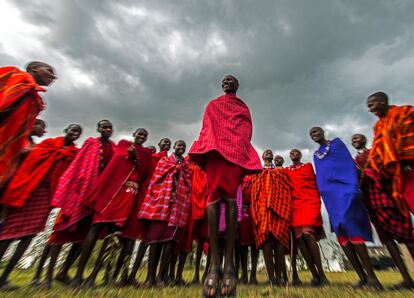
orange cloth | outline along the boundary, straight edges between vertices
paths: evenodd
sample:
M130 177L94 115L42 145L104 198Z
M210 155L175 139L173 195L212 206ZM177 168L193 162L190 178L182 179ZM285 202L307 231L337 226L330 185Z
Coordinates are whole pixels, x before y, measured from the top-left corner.
M20 150L24 148L26 144L34 123L37 116L44 108L44 104L37 92L46 91L38 85L30 74L13 67L0 67L0 189L5 186L16 170L20 159Z
M19 168L11 180L1 198L0 203L10 206L17 207L22 207L35 189L47 174L51 169L49 185L52 196L53 195L60 177L73 160L75 157L78 150L74 144L64 147L64 137L45 139L32 150Z
M251 213L255 235L256 245L259 248L268 238L270 233L287 248L289 247L290 231L292 212L291 185L290 180L285 170L281 168L264 169L261 173L254 175L252 180L251 201Z
M401 161L414 161L414 107L407 105L405 106L390 106L385 116L380 118L374 127L374 136L373 145L369 155L370 164L383 178L392 179L392 197L397 200L397 204L401 211L407 213L408 209L402 195L402 176Z

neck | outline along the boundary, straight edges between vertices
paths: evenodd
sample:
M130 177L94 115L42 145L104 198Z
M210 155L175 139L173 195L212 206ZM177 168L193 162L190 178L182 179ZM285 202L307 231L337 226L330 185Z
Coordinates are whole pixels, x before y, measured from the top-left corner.
M70 140L65 137L64 142L63 146L64 144L64 146L68 146L73 144L73 141Z
M328 144L328 140L326 140L325 138L321 140L318 142L321 146L323 145L327 145Z
M182 160L183 159L182 155L178 155L177 153L174 153L175 159L178 160Z
M101 141L104 143L108 143L109 141L109 137L105 136L101 136Z
M292 160L292 161L294 165L301 164L302 163L301 160Z

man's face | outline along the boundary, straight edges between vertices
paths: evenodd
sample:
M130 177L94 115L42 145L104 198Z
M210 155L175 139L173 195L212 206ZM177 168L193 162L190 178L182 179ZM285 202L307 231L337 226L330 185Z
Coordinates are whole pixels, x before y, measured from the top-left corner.
M300 151L296 149L292 149L290 152L290 159L293 161L299 161L301 159L302 155Z
M161 140L159 144L160 150L162 151L166 150L164 151L169 151L171 147L171 141L167 138L165 138Z
M365 146L366 140L363 135L358 134L354 134L352 137L352 146L356 149L358 150L364 148Z
M55 72L52 66L46 64L33 69L34 77L37 83L42 86L49 86L53 81L57 79Z
M310 130L310 136L313 141L317 143L319 143L324 137L324 133L322 129L320 128L315 127Z
M181 141L177 141L174 146L174 148L175 152L174 150L175 155L180 156L181 156L185 153L186 149L186 145L185 142Z
M269 150L265 150L262 156L262 159L266 161L269 160L271 160L269 161L273 160L273 153L272 151L268 149Z
M134 138L134 142L139 145L142 145L146 141L148 136L148 132L146 130L142 129L138 129L135 131Z
M36 122L34 126L33 126L31 135L34 136L38 137L42 137L46 132L46 126L44 122L38 122L37 124Z
M225 76L222 81L222 90L226 93L236 93L238 89L238 83L236 79L232 76L228 76L230 75L226 76Z
M110 138L112 136L113 132L113 127L111 122L107 121L102 121L99 125L98 132L100 133L102 137Z
M82 128L78 125L74 124L75 125L70 125L66 130L66 139L71 141L73 142L77 140L81 136L82 132Z
M283 166L284 160L282 156L278 155L276 155L274 159L275 166Z
M367 101L367 106L370 112L377 116L378 117L385 116L387 111L388 105L385 101L375 97L369 97Z

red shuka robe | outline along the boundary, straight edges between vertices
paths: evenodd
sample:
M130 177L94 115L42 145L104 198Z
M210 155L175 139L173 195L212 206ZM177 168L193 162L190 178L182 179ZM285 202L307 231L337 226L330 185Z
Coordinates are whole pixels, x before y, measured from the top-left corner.
M46 91L38 85L30 74L13 67L8 66L0 68L0 189L5 186L8 180L12 177L16 170L20 159L20 152L25 146L33 125L37 116L44 108L44 104L38 93Z
M88 138L84 143L81 149L74 160L69 167L61 177L52 201L52 207L61 208L60 212L53 228L54 232L49 240L53 243L58 243L79 242L83 240L90 228L91 220L83 220L94 212L82 204L83 199L91 190L96 183L100 174L108 164L113 154L114 144L111 140L107 146L103 145L100 137Z
M152 154L152 164L150 172L149 177L144 183L140 185L138 193L136 202L133 207L131 214L126 222L123 227L122 232L123 237L131 239L142 239L146 231L146 229L141 219L138 218L138 214L140 210L149 186L151 178L153 174L160 159L168 156L168 152L165 150Z
M190 172L187 163L184 161L180 163L175 159L175 155L173 153L170 157L161 159L158 164L150 183L146 197L139 213L139 217L144 219L168 222L168 226L174 227L185 228L191 211L191 200L190 191L191 187Z
M56 161L60 160L61 162L54 166L49 183L51 192L53 194L56 188L59 178L74 159L78 150L74 144L64 147L64 137L45 139L32 150L19 168L7 187L0 201L3 204L15 207L22 207L26 201L55 163Z
M133 204L125 205L125 208L118 209L119 205L116 203L117 197L126 182L133 177L134 181L138 183L138 191L141 185L150 177L152 160L152 153L150 149L141 146L125 140L121 140L115 149L113 157L103 173L99 177L97 182L89 197L85 202L86 205L93 209L96 213L101 214L105 213L109 215L114 207L118 208L113 212L118 214L111 214L111 218L119 217L119 219L125 219L130 216L133 208ZM127 150L133 144L137 152L138 164L133 162ZM137 196L133 199L136 200Z
M252 121L249 109L245 103L234 94L225 94L210 102L207 106L204 115L202 128L198 140L195 141L189 152L190 158L203 167L207 161L206 158L207 153L213 150L217 151L228 161L243 168L248 172L259 172L262 168L260 159L256 151L251 144L252 130Z
M321 197L317 186L315 174L311 163L305 163L297 165L292 165L286 169L286 171L292 183L292 208L293 212L292 217L292 227L308 226L319 227L323 224L321 213Z

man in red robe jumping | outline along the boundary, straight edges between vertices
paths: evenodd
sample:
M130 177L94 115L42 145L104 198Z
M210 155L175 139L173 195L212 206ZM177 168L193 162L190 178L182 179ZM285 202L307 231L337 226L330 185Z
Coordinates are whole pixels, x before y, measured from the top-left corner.
M243 175L258 172L262 168L259 156L251 144L252 130L252 122L250 112L246 104L236 96L239 85L238 79L231 75L226 75L222 81L222 88L225 94L211 101L207 106L204 114L202 130L198 139L193 145L189 153L190 157L205 170L209 190L207 204L211 257L211 266L204 284L203 295L209 297L215 297L218 293L218 286L222 275L220 295L225 296L235 296L237 279L235 274L233 257L234 253L237 217L236 195L238 187L241 183ZM221 263L219 258L218 235L219 213L219 204L222 199L226 202L226 219L227 224L225 258L223 274L221 274Z

